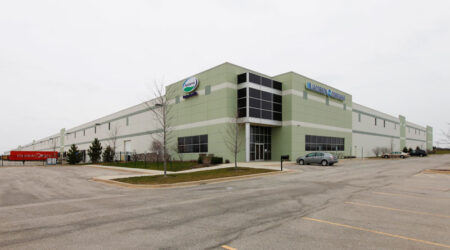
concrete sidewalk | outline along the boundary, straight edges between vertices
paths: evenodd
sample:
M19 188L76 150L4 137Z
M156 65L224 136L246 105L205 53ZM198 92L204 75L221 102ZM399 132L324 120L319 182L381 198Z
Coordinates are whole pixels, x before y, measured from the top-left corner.
M148 176L161 175L164 173L163 171L147 169L134 168L120 167L113 166L93 165L86 165L86 167L93 167L114 170L128 172L135 174L123 175L101 176L94 178L101 180L111 180L119 178L124 178L144 176ZM238 162L238 166L240 167L257 168L275 170L280 170L280 162ZM228 163L215 166L211 166L205 167L186 170L174 172L170 171L167 171L167 174L172 174L176 173L178 174L195 172L226 168L234 167L234 163ZM295 164L295 162L283 162L283 165L290 165ZM282 170L287 172L287 169Z

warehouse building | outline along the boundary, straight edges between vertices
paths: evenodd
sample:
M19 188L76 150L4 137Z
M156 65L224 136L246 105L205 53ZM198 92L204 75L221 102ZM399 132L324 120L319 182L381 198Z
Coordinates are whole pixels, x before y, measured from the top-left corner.
M222 157L229 160L234 160L232 154L225 142L229 136L226 132L236 119L240 125L239 137L242 148L238 155L238 161L279 160L281 155L288 154L292 159L312 151L328 151L341 156L365 157L374 155L373 149L377 147L386 147L394 151L399 151L404 147L432 149L432 127L418 125L408 121L403 115L393 116L352 102L352 95L294 72L289 72L271 77L227 62L215 67L172 84L166 87L167 97L170 101L171 128L170 153L172 157L186 160L197 159L198 155L204 153ZM94 138L98 138L104 146L116 142L116 151L144 153L150 151L153 141L158 139L161 129L151 109L161 108L154 99L70 129L62 129L58 133L17 148L17 150L54 150L67 151L71 144L75 144L82 150L87 150Z

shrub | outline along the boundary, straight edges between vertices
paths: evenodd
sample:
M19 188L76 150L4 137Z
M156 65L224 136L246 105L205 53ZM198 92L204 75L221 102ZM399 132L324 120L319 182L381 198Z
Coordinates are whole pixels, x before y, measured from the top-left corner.
M203 155L201 154L200 153L197 161L198 164L202 164L203 162Z
M407 153L408 153L408 150L406 146L405 146L402 151L402 152Z
M103 161L104 162L112 162L114 158L114 153L111 147L108 145L104 151L102 155Z
M92 163L97 163L100 159L102 152L102 148L101 144L97 138L95 138L88 150L88 154L90 158Z
M226 159L225 162L226 163L230 163L230 160Z
M69 164L76 164L80 162L81 160L81 155L79 151L78 150L77 146L74 144L73 143L71 147L68 151L67 156L67 160Z
M222 164L223 162L223 158L221 157L212 157L211 160L211 164Z

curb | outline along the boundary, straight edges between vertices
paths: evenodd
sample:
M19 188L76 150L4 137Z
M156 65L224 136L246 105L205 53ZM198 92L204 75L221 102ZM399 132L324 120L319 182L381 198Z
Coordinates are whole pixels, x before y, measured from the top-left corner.
M117 186L129 188L146 189L171 188L195 186L206 184L218 183L232 181L247 179L255 178L273 175L293 173L299 171L288 170L284 171L278 171L256 174L238 176L219 178L203 180L197 181L185 182L170 184L133 184L121 182L110 179L105 179L93 178L90 180L100 182Z

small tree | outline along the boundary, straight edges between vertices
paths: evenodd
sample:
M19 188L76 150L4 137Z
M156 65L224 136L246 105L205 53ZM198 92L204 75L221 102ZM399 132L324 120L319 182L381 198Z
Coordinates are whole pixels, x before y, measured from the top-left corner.
M411 147L408 149L408 153L411 153L413 150Z
M158 140L154 140L151 145L150 150L152 153L156 154L156 161L159 162L160 162L161 157L163 157L163 147L162 143Z
M120 126L114 126L111 130L109 134L110 138L109 139L109 145L111 145L112 155L112 161L114 161L116 153L116 149L117 141L119 133Z
M406 146L405 146L402 151L402 152L407 153L408 153L408 150Z
M79 151L78 150L77 146L74 144L73 143L68 151L67 156L67 160L69 164L76 164L80 162L81 160L81 155Z
M100 159L100 157L102 153L102 148L101 144L97 138L95 138L88 150L88 154L90 158L92 163L97 163Z
M104 162L112 162L114 159L114 152L112 148L108 145L105 149L102 155L103 161Z
M377 158L381 152L381 148L379 147L375 147L377 148L372 149L373 152L376 156Z
M387 147L384 147L380 148L381 155L382 153L383 155L389 153L393 151L389 151L391 150Z
M241 129L243 126L243 124L238 122L238 115L237 111L229 124L228 123L226 128L224 140L225 144L228 149L233 155L235 168L237 168L237 157L238 153L242 150L243 146L242 144L243 144L239 134Z
M416 148L416 151L420 150L420 147L418 145Z

